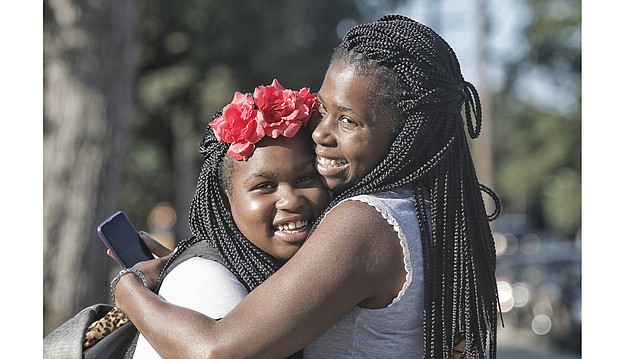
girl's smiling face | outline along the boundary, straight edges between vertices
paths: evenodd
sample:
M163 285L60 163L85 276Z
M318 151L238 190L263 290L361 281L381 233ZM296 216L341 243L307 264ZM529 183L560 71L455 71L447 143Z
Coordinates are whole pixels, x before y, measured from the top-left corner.
M330 198L328 192L323 186L314 166L315 157L307 134L304 130L292 138L280 137L276 139L265 137L260 141L251 157L246 161L236 161L231 176L230 187L226 191L230 204L233 218L238 228L245 237L262 250L279 259L290 259L299 249L306 238L313 221L317 219L323 209L328 205Z
M394 137L391 128L391 120L387 112L372 106L367 99L371 96L374 80L371 76L357 74L352 66L341 60L336 60L330 66L327 71L321 88L318 93L322 118L313 131L312 138L315 143L315 149L317 160L317 170L322 175L327 186L331 191L340 192L355 184L368 174L386 157Z

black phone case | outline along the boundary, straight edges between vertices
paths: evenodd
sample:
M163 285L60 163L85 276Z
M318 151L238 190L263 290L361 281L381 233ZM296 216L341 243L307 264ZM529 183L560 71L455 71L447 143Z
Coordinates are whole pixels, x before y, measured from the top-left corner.
M99 225L97 229L99 235L109 249L111 250L120 266L124 268L130 267L141 261L153 259L153 257L140 238L137 231L129 219L124 212L118 211Z

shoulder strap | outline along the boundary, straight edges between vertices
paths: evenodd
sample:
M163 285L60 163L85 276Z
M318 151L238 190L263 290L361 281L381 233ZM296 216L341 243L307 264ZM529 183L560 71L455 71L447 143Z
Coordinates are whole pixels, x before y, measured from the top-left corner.
M162 278L169 274L170 271L180 264L187 260L191 258L198 257L207 259L215 261L225 266L227 266L219 253L217 249L207 242L203 240L194 243L189 247L183 251L180 255L176 257L170 262L168 264L164 271Z

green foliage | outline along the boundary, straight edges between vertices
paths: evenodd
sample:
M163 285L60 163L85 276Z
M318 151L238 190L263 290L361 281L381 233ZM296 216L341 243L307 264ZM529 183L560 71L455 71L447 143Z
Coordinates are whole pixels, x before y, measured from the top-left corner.
M581 103L580 80L581 75L580 4L578 0L559 0L539 1L529 0L532 19L526 30L529 51L509 65L505 86L495 99L494 153L496 160L497 189L503 199L507 211L528 214L538 226L556 229L572 237L581 227Z

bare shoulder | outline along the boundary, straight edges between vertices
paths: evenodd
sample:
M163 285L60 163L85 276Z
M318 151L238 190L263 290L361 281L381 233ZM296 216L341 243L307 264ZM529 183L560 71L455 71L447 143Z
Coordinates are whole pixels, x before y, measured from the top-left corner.
M323 222L341 221L345 222L350 226L354 227L362 231L373 230L379 227L385 228L390 226L377 209L370 205L364 202L355 200L348 200L339 204L330 211L326 216Z
M406 274L403 264L403 250L397 233L391 225L376 208L364 202L352 200L340 204L327 214L311 238L319 246L325 245L323 253L329 252L334 254L331 259L334 263L325 265L340 266L339 271L345 272L352 271L351 277L355 279L358 284L366 287L365 297L357 304L369 308L382 308L389 304L397 295L404 283Z
M393 228L376 208L364 202L352 200L348 200L341 203L330 211L319 225L313 236L324 237L326 241L334 240L342 243L346 243L347 248L359 248L362 250L385 248L386 245L395 244L399 246L398 236Z

